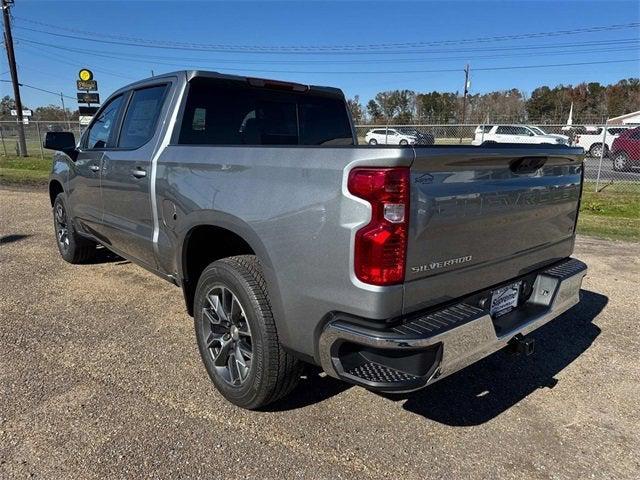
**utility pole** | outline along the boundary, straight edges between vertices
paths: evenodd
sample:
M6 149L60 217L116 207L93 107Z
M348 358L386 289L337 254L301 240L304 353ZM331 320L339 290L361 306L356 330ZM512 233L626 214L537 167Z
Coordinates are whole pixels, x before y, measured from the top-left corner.
M463 96L463 102L461 120L461 124L464 125L466 118L466 108L468 91L469 83L469 64L466 64L464 71L465 73L464 91ZM460 136L460 143L462 143L462 133Z
M62 107L64 117L67 124L67 127L70 131L70 125L64 101L64 96L62 92L60 92L60 96Z
M17 112L17 124L18 136L19 156L27 157L27 151L24 128L22 108L16 65L10 21L10 14L9 10L14 0L2 0L2 4L4 27L4 38L8 61L14 93L14 99Z
M465 76L464 90L463 97L462 119L461 123L464 124L466 117L466 107L468 91L469 83L469 72L470 68L468 63L464 68Z

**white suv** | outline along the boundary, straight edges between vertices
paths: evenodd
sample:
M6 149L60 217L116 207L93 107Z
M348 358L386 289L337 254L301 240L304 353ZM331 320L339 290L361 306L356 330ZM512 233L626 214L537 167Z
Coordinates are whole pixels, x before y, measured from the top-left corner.
M564 135L551 134L547 134L537 127L524 125L479 125L475 131L475 137L471 144L478 145L496 143L517 143L540 144L562 144L569 145L570 141L569 137Z
M373 129L367 132L365 136L365 141L370 145L376 145L380 144L385 145L412 145L416 143L416 136L405 134L395 129L389 128L380 128L378 129Z
M578 131L575 136L577 146L582 147L589 156L598 158L602 155L607 156L614 140L623 132L629 128L621 126L609 127L607 129L605 138L605 128L601 126L586 126L584 131ZM602 151L603 147L604 142L604 152Z

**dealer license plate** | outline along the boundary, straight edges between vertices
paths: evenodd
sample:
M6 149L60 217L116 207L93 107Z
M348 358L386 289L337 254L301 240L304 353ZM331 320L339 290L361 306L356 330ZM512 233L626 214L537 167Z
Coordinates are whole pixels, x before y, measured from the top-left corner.
M493 291L492 296L490 310L490 315L497 317L505 314L517 307L521 283L520 281Z

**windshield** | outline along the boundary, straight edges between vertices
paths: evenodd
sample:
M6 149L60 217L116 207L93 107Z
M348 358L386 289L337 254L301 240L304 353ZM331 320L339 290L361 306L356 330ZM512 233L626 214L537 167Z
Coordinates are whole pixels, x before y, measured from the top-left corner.
M546 135L547 133L539 127L531 126L530 129L534 131L534 133L541 135Z

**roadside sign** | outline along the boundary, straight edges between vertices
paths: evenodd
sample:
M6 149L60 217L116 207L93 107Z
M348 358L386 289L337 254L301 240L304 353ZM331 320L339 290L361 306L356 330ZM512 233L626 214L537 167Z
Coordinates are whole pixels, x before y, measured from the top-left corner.
M78 103L87 103L92 104L90 103L96 104L100 103L99 94L97 93L81 92L77 92L77 99Z
M95 115L99 107L97 106L79 106L79 115L82 116L91 116Z
M28 117L24 117L23 120L23 124L28 125L29 123L29 119Z
M79 118L79 124L84 126L88 125L91 121L93 117L94 116L84 116L80 115Z
M32 111L28 109L23 109L22 112L23 117L27 117L32 116ZM17 116L17 110L12 109L10 112L12 116Z
M77 80L77 89L80 90L93 91L97 91L98 89L96 80L90 80L86 81L82 80Z
M89 81L93 80L93 74L91 70L84 68L79 71L78 76L80 80L85 81Z

